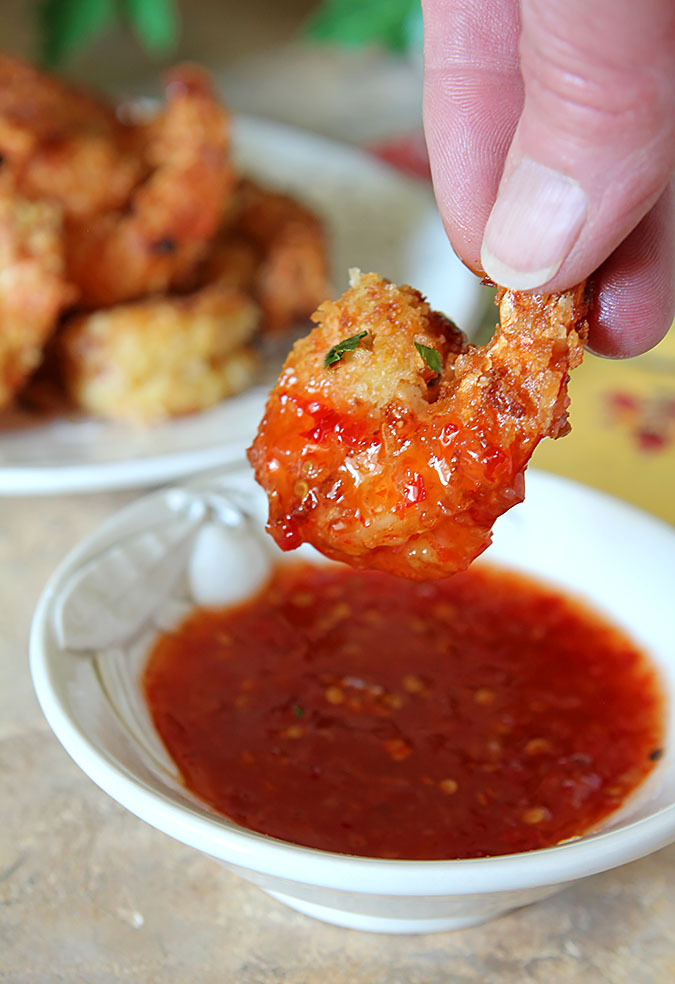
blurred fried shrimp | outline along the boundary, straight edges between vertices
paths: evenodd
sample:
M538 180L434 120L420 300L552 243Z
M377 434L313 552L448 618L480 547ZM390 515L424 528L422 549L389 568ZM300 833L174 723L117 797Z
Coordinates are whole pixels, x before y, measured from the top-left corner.
M256 331L259 321L259 312L254 302L239 292L222 284L213 284L190 295L153 298L73 318L65 327L58 340L66 390L74 403L91 414L143 423L149 423L203 409L241 391L250 384L257 364L256 356L246 345Z
M136 136L149 172L122 209L101 213L82 221L75 220L69 225L67 254L70 273L82 292L82 304L91 307L104 307L183 285L207 251L220 226L234 182L234 173L229 158L229 116L216 98L207 76L196 68L184 66L172 71L167 84L168 104L155 119L138 128Z
M67 216L88 216L103 210L120 207L127 199L145 168L135 151L133 131L119 122L113 109L94 97L41 72L16 58L0 53L0 190L8 185L29 199L44 199L61 203Z
M0 407L7 405L29 375L40 362L44 344L55 328L58 317L63 308L74 299L75 293L65 279L61 238L62 216L59 206L44 202L29 202L19 197L6 194L0 197Z
M242 288L252 291L263 313L263 330L272 332L285 330L301 319L308 318L329 291L327 250L322 225L315 214L290 196L270 191L247 178L238 183L229 216L207 260L206 269L207 278L240 276Z
M202 282L222 282L251 294L255 292L256 275L260 264L259 252L252 243L239 233L228 228L227 232L220 232L204 264L198 272L198 279Z
M352 286L337 303L325 302L314 316L319 326L294 346L269 401L249 457L270 504L268 529L282 549L292 549L305 540L330 557L358 566L378 568L415 579L445 576L468 566L489 544L494 520L523 497L523 472L535 447L544 436L557 437L567 432L567 382L569 370L581 362L586 331L587 296L584 284L562 295L530 295L499 289L500 324L491 343L480 348L463 347L461 333L441 315L431 311L421 294L408 286L398 287L374 274L355 274ZM325 365L329 350L346 339L350 342L333 364Z

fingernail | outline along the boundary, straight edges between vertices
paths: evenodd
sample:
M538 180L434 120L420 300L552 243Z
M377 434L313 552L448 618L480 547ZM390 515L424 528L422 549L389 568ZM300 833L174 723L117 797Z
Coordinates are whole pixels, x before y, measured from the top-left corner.
M524 157L502 185L486 226L481 253L481 259L484 271L495 283L517 290L529 290L543 285L554 276L571 250L584 224L588 202L585 192L575 180L547 166Z

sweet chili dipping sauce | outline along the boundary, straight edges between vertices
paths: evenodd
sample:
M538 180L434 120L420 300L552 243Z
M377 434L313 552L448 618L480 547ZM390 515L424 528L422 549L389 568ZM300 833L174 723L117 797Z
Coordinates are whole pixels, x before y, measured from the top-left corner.
M437 859L480 857L543 848L588 830L617 807L653 767L661 752L665 703L653 668L625 635L576 602L523 577L481 565L445 581L414 583L383 574L297 563L280 567L261 594L246 604L224 611L200 610L155 645L145 672L146 695L156 727L191 791L240 825L290 842L342 853L390 858Z

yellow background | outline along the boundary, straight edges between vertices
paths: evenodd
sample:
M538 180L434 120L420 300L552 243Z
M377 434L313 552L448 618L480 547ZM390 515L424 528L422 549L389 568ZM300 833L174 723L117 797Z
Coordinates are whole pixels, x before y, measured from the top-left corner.
M569 386L571 434L555 441L547 439L540 444L531 461L533 467L557 473L590 485L630 502L671 523L675 523L675 325L664 340L649 353L626 361L604 360L587 353L581 366L572 373ZM647 449L638 435L645 430L660 435L661 446ZM616 411L616 394L635 402L638 406Z

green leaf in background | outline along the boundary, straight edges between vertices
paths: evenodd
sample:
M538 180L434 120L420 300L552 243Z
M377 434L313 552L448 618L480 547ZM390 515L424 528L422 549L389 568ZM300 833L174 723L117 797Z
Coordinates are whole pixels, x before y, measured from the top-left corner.
M179 32L179 22L177 10L174 0L123 0L123 4L126 15L134 31L143 44L151 51L157 53L165 52L174 47L177 41Z
M375 43L399 52L406 50L415 40L415 25L420 13L420 0L325 0L309 21L306 32L308 37L316 41L329 42L352 47L371 43Z
M114 21L117 13L115 0L45 0L39 5L38 14L42 42L41 47L41 60L47 67L52 68L66 61L75 49L95 39Z

